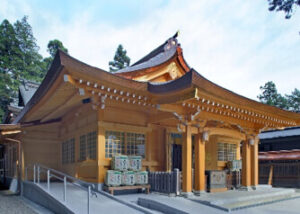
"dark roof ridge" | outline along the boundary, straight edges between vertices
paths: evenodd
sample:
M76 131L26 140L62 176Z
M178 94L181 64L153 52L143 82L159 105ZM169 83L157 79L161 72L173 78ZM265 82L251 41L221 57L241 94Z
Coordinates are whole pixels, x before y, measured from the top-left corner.
M134 66L142 63L149 60L151 58L152 58L162 52L164 52L164 49L165 45L171 41L175 41L177 46L178 44L179 46L177 39L177 35L178 37L179 32L177 31L174 36L173 36L168 39L163 43L159 46L150 52L150 53L143 57L139 60L130 66Z

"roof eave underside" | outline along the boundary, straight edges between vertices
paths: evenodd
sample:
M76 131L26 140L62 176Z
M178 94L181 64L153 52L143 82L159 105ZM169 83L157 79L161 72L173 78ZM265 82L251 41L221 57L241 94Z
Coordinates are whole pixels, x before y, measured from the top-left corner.
M67 72L76 75L80 75L97 82L105 82L109 84L115 84L115 85L139 92L151 94L151 96L163 96L174 92L183 91L188 88L196 87L213 97L241 106L245 106L265 112L270 112L295 121L300 122L300 114L286 111L267 105L258 102L244 97L215 84L208 80L192 69L180 78L170 82L161 84L156 84L136 81L124 78L94 67L88 65L76 59L61 51L59 51L56 55L51 67L42 83L34 95L14 121L14 124L22 121L25 115L31 110L34 105L36 105L52 86L55 81L63 69Z
M158 84L152 83L148 83L148 88L149 92L154 93L160 96L169 94L174 92L178 92L179 90L183 90L187 88L192 88L194 87L199 89L199 91L204 92L209 95L212 99L215 98L225 101L227 103L231 103L237 106L242 106L248 109L250 108L262 112L266 113L275 114L295 122L299 125L300 123L300 114L298 113L287 111L268 105L255 101L235 93L220 86L208 80L201 75L193 69L192 69L180 78L166 83Z

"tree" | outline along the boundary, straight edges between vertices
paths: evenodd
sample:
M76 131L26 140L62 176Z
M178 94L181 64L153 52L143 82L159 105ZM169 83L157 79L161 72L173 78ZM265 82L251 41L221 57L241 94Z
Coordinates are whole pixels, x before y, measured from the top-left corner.
M274 82L270 81L266 83L265 84L265 85L260 87L260 90L262 90L262 94L261 94L257 96L261 102L266 104L278 107L284 109L289 109L288 102L286 98L277 92L276 86Z
M287 19L291 18L291 17L297 6L300 6L300 0L268 0L269 6L269 10L272 11L282 11L286 14L285 18Z
M38 45L36 44L36 40L34 36L33 35L32 28L28 22L28 17L24 16L21 20L20 22L18 19L14 25L14 27L16 34L16 38L18 39L19 43L19 47L22 53L22 59L23 65L22 67L21 78L25 79L32 80L39 82L44 78L45 74L45 69L43 69L43 67L42 60L43 60L42 56L38 53L39 49Z
M0 120L2 120L3 115L7 108L7 106L10 102L13 95L14 97L14 92L18 88L19 80L22 69L22 53L19 47L19 42L17 38L16 33L13 27L8 20L5 19L0 26Z
M62 42L56 39L49 41L48 46L47 44L48 49L47 50L50 55L54 58L55 55L58 49L59 49L67 53L68 53L68 49L64 47Z
M58 50L59 49L67 53L68 53L68 50L63 44L60 40L54 39L49 41L47 46L47 50L50 55L50 57L45 57L43 61L45 69L48 70L54 58L56 53Z
M126 67L130 65L130 59L127 55L127 51L125 50L121 44L120 44L117 49L115 53L114 60L109 62L109 68L110 72L115 72Z
M299 90L295 88L294 91L292 91L291 95L286 95L288 99L288 104L293 111L300 111L300 90Z

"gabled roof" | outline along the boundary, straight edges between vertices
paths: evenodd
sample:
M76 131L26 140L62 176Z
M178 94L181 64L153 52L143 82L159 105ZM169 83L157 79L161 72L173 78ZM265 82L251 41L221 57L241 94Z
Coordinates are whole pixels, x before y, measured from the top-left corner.
M20 85L19 88L19 106L25 106L31 98L36 91L40 84L29 80L22 80Z
M122 76L126 78L132 79L136 76L146 74L144 73L154 72L155 68L172 61L176 61L177 64L180 65L185 74L187 72L191 69L190 68L184 59L182 55L182 50L179 43L178 42L176 36L177 38L178 33L175 34L175 35L167 40L162 44L158 47L142 58L132 65L115 72L116 75ZM151 71L147 71L148 68Z
M143 104L153 108L158 105L168 104L168 107L172 106L171 111L193 112L202 110L209 119L220 119L227 122L237 124L241 122L251 124L251 127L283 127L296 125L300 125L300 114L286 111L248 99L213 83L202 76L193 69L189 69L184 75L177 79L159 84L148 82L140 82L119 75L123 73L111 73L95 67L90 66L82 62L59 50L56 55L52 64L45 78L36 92L13 123L27 123L33 121L41 121L54 120L62 116L71 109L82 104L83 97L78 94L80 88L86 91L85 98L97 95L101 96L106 95L117 102L121 102L117 98L122 97L132 104L140 103L138 97L145 97ZM167 61L175 51L176 60L183 60L177 41L174 44L174 38L172 38L163 46L170 45L170 49L160 47L134 64L131 68L133 73L135 68L143 69L141 71L147 71L157 64L163 62L162 58ZM125 92L131 95L130 100L128 96L124 95ZM156 108L160 111L164 111L163 108ZM156 64L150 64L153 60Z

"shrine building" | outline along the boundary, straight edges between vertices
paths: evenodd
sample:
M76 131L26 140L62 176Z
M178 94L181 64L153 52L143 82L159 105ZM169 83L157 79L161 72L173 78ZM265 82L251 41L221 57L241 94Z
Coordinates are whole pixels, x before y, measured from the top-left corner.
M106 173L110 166L111 157L118 154L143 156L143 169L151 171L170 171L178 167L182 172L182 192L188 194L192 192L204 193L206 182L205 171L225 169L228 161L242 159L242 184L245 188L256 187L258 183L258 135L262 130L275 129L300 125L300 114L282 110L244 97L222 87L208 80L188 65L183 56L183 51L175 35L132 65L113 73L86 64L59 50L46 76L34 94L11 124L0 124L0 158L7 177L13 177L19 173L24 180L26 166L38 163L91 183L102 184ZM32 172L28 172L28 178L32 177Z

